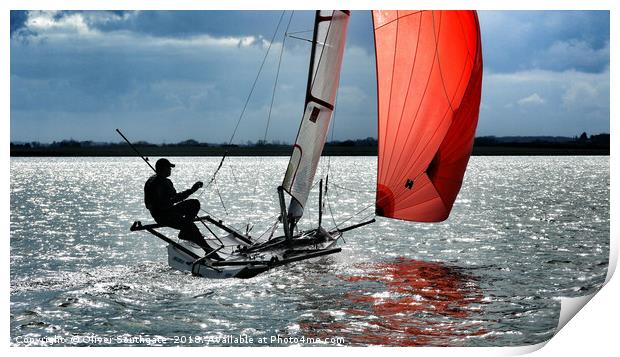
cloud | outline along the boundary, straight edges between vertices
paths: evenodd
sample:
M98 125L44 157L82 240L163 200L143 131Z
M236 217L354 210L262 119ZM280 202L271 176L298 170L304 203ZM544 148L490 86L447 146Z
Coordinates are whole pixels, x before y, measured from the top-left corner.
M518 104L522 106L535 105L540 105L545 103L545 100L537 93L533 93L532 95L522 98L517 101Z
M90 27L89 22L80 13L59 15L47 12L32 15L38 30L45 34L33 39L28 45L12 41L11 57L14 65L11 75L11 136L14 141L31 135L44 142L70 137L98 140L115 139L112 132L102 129L108 126L134 127L134 122L143 124L140 139L158 142L182 140L192 137L199 140L218 142L227 141L240 112L267 47L265 39L259 36L214 36L207 34L177 37L165 37L125 31L104 32ZM339 128L336 132L336 139L375 135L376 127L374 120L375 100L369 100L362 106L359 101L370 94L374 98L374 55L359 47L348 47L341 78L343 102L352 101L359 104L338 109ZM292 142L301 116L306 86L309 44L288 42L281 69L268 138ZM235 139L240 142L260 139L264 130L281 42L277 42L273 46Z
M570 109L579 108L586 106L590 106L600 101L600 98L605 98L608 94L609 89L608 84L596 83L586 80L577 80L570 83L562 96L562 102L565 107Z
M235 36L231 35L217 36L206 33L196 33L190 36L175 37L170 34L166 36L156 36L123 30L109 32L101 31L101 25L113 22L122 22L135 17L136 12L125 12L121 15L115 12L104 11L98 12L34 11L30 11L25 26L33 33L39 34L37 38L31 40L31 44L52 45L60 45L69 48L73 43L75 50L95 47L99 48L106 47L113 49L123 47L159 47L163 46L170 47L193 47L226 46L239 47L256 45L263 46L267 45L261 36Z
M585 72L603 72L609 65L609 11L480 11L479 15L483 42L483 53L486 70L507 73L535 69L558 71L563 71L572 69Z
M29 15L29 11L15 10L10 10L10 37L12 41L17 41L23 43L28 43L30 38L36 37L37 33L32 30L28 28L27 23Z
M69 137L102 140L116 140L114 132L107 129L117 127L135 128L141 135L138 139L161 142L194 138L198 140L218 142L227 141L240 113L281 13L277 11L250 12L172 11L30 11L11 13L11 140L59 140ZM485 67L479 135L573 135L583 132L609 131L609 58L608 12L481 12ZM351 19L341 76L335 125L335 139L343 139L376 136L376 87L374 53L370 12L356 12ZM304 99L307 76L309 46L308 42L287 38L274 104L268 138L291 142L297 130ZM265 127L284 30L281 26L236 138L241 142L260 139ZM289 33L312 28L313 11L295 12Z
M15 14L15 27L20 26L45 35L73 30L78 32L95 31L103 33L126 32L153 37L178 38L206 35L213 37L244 37L250 35L256 36L271 37L282 14L282 11L29 11ZM306 19L311 28L311 12L296 12L296 19ZM288 19L291 11L287 11L282 20ZM230 25L233 18L234 26Z
M252 36L270 39L283 11L29 11L13 12L11 16L11 34L16 29L27 29L26 35L36 35L36 23L29 27L27 23L28 18L46 18L45 22L58 28L71 28L71 22L78 22L92 31L98 31L102 33L127 32L152 37L179 38L206 35L213 37L243 37ZM363 47L369 52L373 52L373 42L368 40L372 37L371 11L353 11L349 25L348 43L357 47ZM313 27L314 11L285 11L279 30L283 31L292 13L293 19L289 32L305 31L310 33ZM39 29L43 35L49 34L48 30L55 30L51 28ZM299 46L303 44L294 40L289 45Z
M10 10L10 31L11 37L17 32L26 27L26 22L28 18L28 11L16 10Z
M156 37L184 37L208 34L215 36L245 36L250 34L271 37L281 15L282 11L137 11L122 21L96 24L97 28L106 32L124 30ZM231 26L231 19L234 19L234 26Z
M119 11L59 11L55 10L49 11L40 11L32 10L28 11L11 11L11 38L43 35L44 36L52 34L65 33L84 33L92 30L96 25L120 20L124 18L130 13Z
M596 133L609 132L610 118L610 102L609 69L601 73L593 73L570 70L559 72L547 70L532 70L509 73L487 73L483 78L483 95L477 135L557 135L574 136L584 131Z
M347 106L361 106L366 105L369 101L374 99L369 98L367 92L361 88L355 86L347 85L343 85L339 87L339 94L338 101L340 105Z
M609 65L610 55L609 41L599 48L593 48L592 44L583 40L571 39L565 41L557 41L553 43L546 49L540 52L532 62L535 67L542 67L572 69L579 69L583 71L592 72L603 70Z

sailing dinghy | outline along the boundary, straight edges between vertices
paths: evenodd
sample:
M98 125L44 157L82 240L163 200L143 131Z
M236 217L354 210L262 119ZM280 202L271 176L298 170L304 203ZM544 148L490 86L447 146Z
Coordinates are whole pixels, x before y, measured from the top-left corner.
M478 19L475 11L385 11L372 11L375 43L378 107L378 158L376 198L374 204L376 216L419 222L440 222L448 217L460 188L471 152L478 118L482 81L482 54ZM322 223L323 197L328 185L319 180L319 215L317 228L306 231L297 231L297 224L303 215L326 139L335 104L350 12L346 11L316 11L304 110L299 129L282 185L278 187L280 215L268 240L259 242L246 233L241 232L210 216L197 217L195 221L202 223L220 242L217 252L229 249L226 261L211 260L201 249L189 242L176 242L159 231L160 225L134 222L130 231L146 231L168 243L168 259L170 267L208 278L250 278L275 267L337 253L342 249L335 246L343 233L373 223L375 218L345 227L323 228ZM275 228L281 224L283 235L274 237ZM226 235L216 236L210 226L223 231Z

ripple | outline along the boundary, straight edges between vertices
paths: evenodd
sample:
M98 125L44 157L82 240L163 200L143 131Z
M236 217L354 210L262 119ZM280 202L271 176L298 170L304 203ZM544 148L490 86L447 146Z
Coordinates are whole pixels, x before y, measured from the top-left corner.
M473 157L460 193L449 219L437 225L378 219L376 224L346 233L342 253L310 263L302 262L247 280L218 281L203 279L172 270L167 264L164 245L147 234L129 232L129 225L135 220L150 221L140 196L148 172L133 158L11 158L11 343L18 336L42 337L73 336L128 337L117 345L132 345L129 338L140 334L151 338L200 333L210 336L246 335L265 336L345 337L344 345L431 346L476 346L519 345L542 342L553 335L559 311L558 295L578 296L592 293L602 285L608 267L609 241L609 158L583 158ZM242 230L251 220L255 236L269 230L278 211L276 191L287 163L285 158L228 158L218 177L220 193L228 206L225 214L215 191L198 192L202 207ZM373 205L376 159L360 157L331 158L328 202L335 210L323 216L326 226L348 219L351 214ZM212 174L220 158L176 158L175 185L180 190ZM303 227L310 227L319 214L316 205L309 205ZM317 202L319 196L314 191L307 202ZM169 341L154 344L176 345Z

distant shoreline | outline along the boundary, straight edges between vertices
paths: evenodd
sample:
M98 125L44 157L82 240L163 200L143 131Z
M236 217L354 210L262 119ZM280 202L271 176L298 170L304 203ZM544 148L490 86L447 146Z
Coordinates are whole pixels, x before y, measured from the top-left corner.
M610 135L605 133L588 136L585 132L578 136L572 137L546 136L536 136L532 137L514 136L506 137L484 136L475 138L472 156L575 156L610 155ZM268 142L261 140L255 143L249 141L245 144L222 144L204 143L191 139L175 143L165 144L155 144L139 140L133 144L143 156L207 156L220 157L224 155L231 156L290 156L292 152L292 145L278 141ZM110 143L87 141L78 141L71 139L51 143L29 142L31 143L10 142L10 157L132 157L137 155L127 142ZM378 140L372 137L361 139L325 142L323 156L377 156Z
M474 145L472 156L602 156L610 156L610 148L581 146L574 144L547 144L523 143L522 144L500 145ZM166 156L170 157L179 156L211 156L215 157L222 156L226 152L227 156L289 156L292 150L290 146L240 147L199 147L169 146L164 147L137 147L144 156ZM110 147L95 146L91 147L37 147L11 147L10 157L131 157L137 155L127 146L117 146ZM323 156L377 156L377 146L326 146L323 152Z

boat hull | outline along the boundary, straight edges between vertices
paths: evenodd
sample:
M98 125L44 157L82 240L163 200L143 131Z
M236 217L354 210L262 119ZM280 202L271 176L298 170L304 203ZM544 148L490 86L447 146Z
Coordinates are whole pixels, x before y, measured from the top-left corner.
M180 271L188 272L194 275L214 279L239 278L243 279L250 278L276 267L303 260L317 259L322 256L339 252L341 248L333 248L341 234L333 235L323 230L314 230L309 233L299 235L290 241L286 241L284 237L277 237L253 248L235 251L224 261L217 261L209 259L196 259L177 246L171 244L167 246L168 256L168 264L173 268ZM189 242L181 242L177 244L201 257L204 253L199 247Z
M235 265L216 267L211 265L215 262L207 259L203 262L195 263L196 259L172 245L168 245L168 264L173 268L180 271L188 272L194 275L214 279L241 278L250 278L270 269L266 264L255 264ZM180 243L186 248L198 252L192 244L188 244ZM232 259L228 261L242 261L242 259Z

